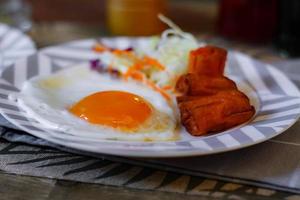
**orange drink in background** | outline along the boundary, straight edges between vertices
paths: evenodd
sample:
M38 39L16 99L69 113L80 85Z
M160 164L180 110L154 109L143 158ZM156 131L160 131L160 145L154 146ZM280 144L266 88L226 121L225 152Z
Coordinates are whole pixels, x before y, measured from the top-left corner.
M107 23L110 33L114 35L140 36L145 36L157 34L161 32L165 29L165 25L158 19L157 15L160 13L164 14L166 11L166 0L107 0Z

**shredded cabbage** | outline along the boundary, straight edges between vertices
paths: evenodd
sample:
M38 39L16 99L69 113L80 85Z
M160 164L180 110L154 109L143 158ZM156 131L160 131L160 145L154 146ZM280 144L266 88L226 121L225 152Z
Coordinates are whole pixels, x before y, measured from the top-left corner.
M148 78L157 85L161 87L168 86L174 86L176 82L176 78L183 74L187 72L187 68L189 55L190 51L198 47L204 45L198 43L195 37L191 34L183 31L175 24L170 20L163 15L159 15L160 20L167 24L171 28L164 31L161 35L161 37L152 37L145 39L140 40L139 45L134 48L134 52L137 57L141 58L144 56L149 56L155 59L160 63L166 68L163 70L158 70L155 66L151 67L147 66L147 71L143 71ZM130 67L134 65L135 60L125 57L120 57L112 55L108 55L104 53L101 58L105 63L109 64L114 68L124 74Z
M151 79L155 82L160 86L165 86L167 85L174 86L177 77L187 72L188 59L190 51L200 46L195 38L192 34L184 32L175 24L163 15L159 15L159 18L171 28L166 30L162 34L160 40L156 49L152 52L150 56L154 57L156 59L163 65L167 68L163 71L154 71L151 75Z
M156 51L151 56L157 59L160 63L166 67L165 73L162 73L163 77L156 73L160 73L162 72L157 72L153 74L153 78L157 81L158 85L162 85L171 84L172 86L172 80L174 76L178 76L186 72L188 63L189 52L194 49L198 46L197 42L192 39L193 38L182 37L182 34L179 35L178 32L174 32L173 30L166 30L163 34L160 42ZM170 34L174 34L171 37Z

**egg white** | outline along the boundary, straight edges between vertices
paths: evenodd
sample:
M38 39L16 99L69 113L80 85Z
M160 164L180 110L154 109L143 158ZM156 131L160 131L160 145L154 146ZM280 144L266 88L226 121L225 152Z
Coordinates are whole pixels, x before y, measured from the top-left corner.
M55 130L83 137L89 137L97 139L108 139L134 141L161 141L176 140L178 136L175 130L177 122L175 111L159 93L147 87L141 83L133 81L126 81L114 78L107 74L103 74L90 70L87 65L81 65L71 68L65 69L54 74L45 76L37 76L25 82L20 93L15 97L20 107L27 112L29 116L41 123L44 127ZM168 119L166 123L168 123L165 129L161 130L150 129L142 132L126 133L110 127L91 124L75 116L68 112L68 108L85 97L97 92L115 90L129 92L142 97L149 102L150 102L154 109L165 115Z

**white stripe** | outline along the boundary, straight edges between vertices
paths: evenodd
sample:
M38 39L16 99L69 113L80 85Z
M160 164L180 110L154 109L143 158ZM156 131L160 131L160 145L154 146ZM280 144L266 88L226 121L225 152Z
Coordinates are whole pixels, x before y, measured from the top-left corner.
M4 52L3 55L6 58L11 58L22 57L30 55L34 53L36 51L33 49L20 49L18 50L9 50Z
M0 94L11 95L9 94L14 94L18 93L18 92L7 89L4 89L0 87Z
M264 135L254 127L252 126L246 126L240 129L245 135L246 135L254 141L257 141L265 139L265 135Z
M65 57L67 60L68 58L81 59L88 60L98 58L98 53L91 51L78 50L74 49L59 47L52 47L54 48L49 48L44 50L43 53L44 53L50 56L56 56Z
M72 65L76 63L74 61L59 59L52 59L53 63L55 63L57 66L62 67L67 67Z
M38 56L38 65L39 75L47 75L51 74L51 68L52 70L51 64L51 60L47 57L40 54Z
M217 137L221 143L222 142L226 147L230 147L229 148L238 146L241 144L238 141L231 136L227 134L223 135Z
M1 24L0 25L0 37L4 36L2 35L5 34L5 32L10 28L8 26Z
M12 44L17 38L22 36L20 32L15 30L11 29L5 36L2 40L0 44L0 48L4 49L8 49L12 47Z
M123 38L121 37L114 40L115 44L114 42L114 47L120 49L124 49L130 47L131 42L130 41L128 38Z
M78 41L74 42L71 42L65 45L69 47L80 48L92 48L93 46L94 45L95 45L97 41L93 39L89 39L87 40Z
M199 140L195 141L191 141L190 144L194 147L203 149L211 151L212 150L213 150L211 146L206 143L206 142L202 140Z
M280 132L285 128L280 127L272 127L276 132Z
M281 126L288 125L292 124L295 120L293 119L289 119L291 120L284 120L277 122L273 122L262 124L257 125L257 126L264 127L272 127Z
M290 96L299 96L300 94L300 93L297 87L282 73L277 69L270 65L267 68L267 69L273 77L274 79L282 90L287 94Z
M27 79L27 59L21 59L17 61L14 66L14 86L18 87L16 88L21 88L22 84L23 86L24 81L28 80Z
M144 38L141 38L137 39L135 44L136 46L137 47L146 51L147 52L151 51L150 50L149 46L150 44L149 45L149 40ZM226 68L227 70L227 67Z
M287 106L296 105L298 104L300 107L300 99L291 99L293 100L289 100L277 103L271 104L266 105L262 107L262 111L270 110L278 108L287 107Z
M105 38L100 41L106 46L110 47L114 47L115 45L115 40L109 39L110 38Z
M299 114L300 113L300 109L291 109L293 110L289 110L277 113L267 115L263 115L256 117L253 121L253 122L265 120L279 118L277 117L282 117L295 114Z
M264 101L273 100L278 99L282 97L287 97L283 95L269 94L271 95L261 95L260 98Z
M35 47L33 43L27 36L23 35L22 34L22 38L16 43L15 42L14 46L11 48L16 50L23 49L35 49Z
M243 55L236 53L235 53L238 64L239 62L240 67L244 72L245 76L246 76L248 81L255 87L257 92L261 94L271 94L271 92L262 79L258 72L256 71L250 58L244 55Z

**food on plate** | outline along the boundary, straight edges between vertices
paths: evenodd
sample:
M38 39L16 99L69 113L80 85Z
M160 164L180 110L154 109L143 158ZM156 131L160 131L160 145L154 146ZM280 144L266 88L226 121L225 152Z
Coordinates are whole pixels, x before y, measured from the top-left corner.
M198 75L193 73L189 73L185 75L180 77L177 82L176 87L177 91L184 95L190 96L205 95L210 95L215 94L220 91L223 90L233 89L237 89L235 82L224 76L212 77L204 75Z
M213 132L219 131L223 131L233 127L241 124L249 120L254 114L254 108L250 106L248 98L242 93L236 90L229 90L220 92L213 95L205 96L191 96L179 97L178 102L179 108L181 112L181 122L186 128L188 132L195 136L202 135Z
M184 125L188 132L195 136L203 135L209 133L219 131L223 131L246 122L254 115L255 111L254 107L250 105L250 101L246 95L239 91L234 82L223 75L226 58L226 51L220 48L211 46L206 46L191 52L189 66L189 73L181 76L177 82L176 88L182 95L177 97L178 106L181 114L181 123Z
M223 76L224 72L224 69L227 55L227 51L224 49L218 47L212 46L205 46L205 48L199 48L190 52L188 68L190 74L191 73L199 75L205 75L210 77L219 76Z
M255 110L250 104L248 97L237 89L237 84L223 75L227 55L227 51L218 47L208 46L198 42L191 34L184 32L165 17L160 16L161 20L168 24L171 28L162 33L161 38L155 37L134 40L134 46L122 45L122 47L109 46L105 41L98 42L92 47L92 51L97 52L98 58L91 61L89 65L80 65L62 70L51 75L37 76L25 82L21 91L16 97L20 107L43 126L53 130L60 131L79 136L101 139L137 141L167 141L179 139L178 131L183 125L189 133L196 136L218 131L222 131L245 122L253 116Z
M199 43L193 35L189 33L183 32L180 28L164 17L160 15L160 19L169 25L172 29L168 29L162 33L161 37L151 37L146 40L138 40L134 43L138 45L129 47L113 49L106 46L105 42L99 42L93 46L93 50L99 53L99 58L103 64L124 74L133 72L137 75L139 73L146 77L148 81L156 85L161 88L167 87L168 88L174 88L178 77L187 72L188 68L187 69L189 55L190 51L204 45L203 43Z
M90 95L82 99L70 107L69 111L75 115L93 124L105 125L110 127L117 128L121 130L135 130L148 119L150 118L153 111L151 104L141 97L132 93L121 91L102 91Z
M17 96L18 102L21 108L28 112L30 116L34 118L48 128L59 131L63 131L70 134L89 137L104 139L143 141L164 141L173 140L177 138L175 113L162 95L158 92L141 83L131 79L126 81L117 77L110 73L106 72L100 73L84 65L65 69L51 75L35 77L25 82L21 91Z

